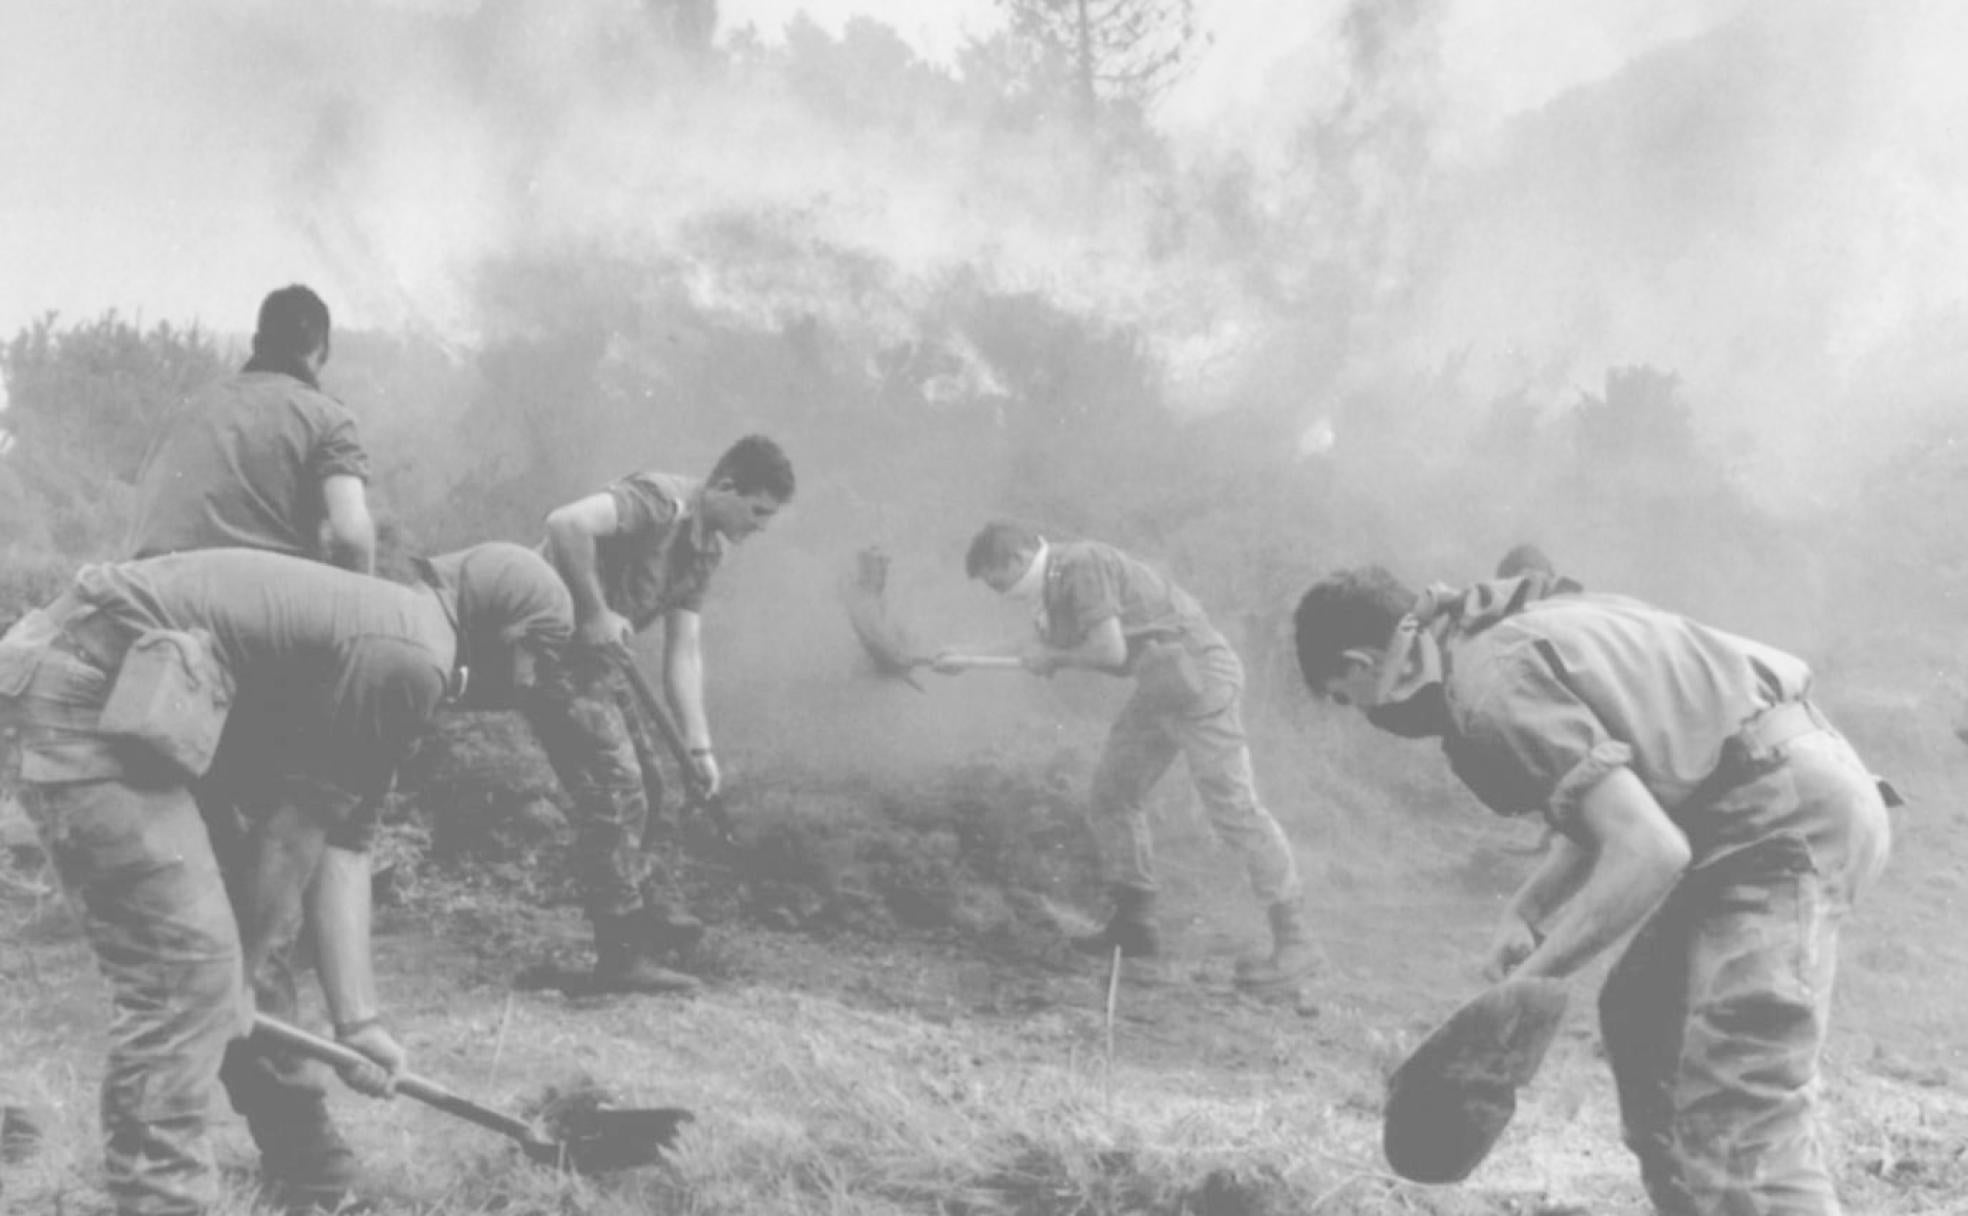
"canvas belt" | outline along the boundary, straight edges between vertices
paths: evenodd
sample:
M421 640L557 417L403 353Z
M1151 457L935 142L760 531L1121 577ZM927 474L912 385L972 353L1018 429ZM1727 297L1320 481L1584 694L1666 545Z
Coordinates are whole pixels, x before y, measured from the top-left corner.
M1832 729L1827 719L1807 699L1784 702L1760 711L1724 741L1717 765L1690 794L1683 806L1693 808L1717 801L1732 790L1781 765L1784 745L1816 731Z

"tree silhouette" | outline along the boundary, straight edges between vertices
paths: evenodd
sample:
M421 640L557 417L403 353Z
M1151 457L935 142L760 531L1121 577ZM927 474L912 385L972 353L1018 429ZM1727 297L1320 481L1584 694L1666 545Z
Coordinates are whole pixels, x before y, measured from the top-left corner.
M1070 82L1082 123L1091 128L1103 102L1145 107L1170 86L1179 75L1199 37L1192 0L999 0L1012 34L1037 48L1044 60L1059 66Z

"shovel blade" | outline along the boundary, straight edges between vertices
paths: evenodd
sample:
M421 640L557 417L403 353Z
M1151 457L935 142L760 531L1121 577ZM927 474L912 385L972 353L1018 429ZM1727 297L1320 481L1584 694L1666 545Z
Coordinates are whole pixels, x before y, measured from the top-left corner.
M598 1174L636 1168L658 1162L672 1147L683 1125L694 1118L689 1111L679 1108L646 1108L624 1109L596 1108L570 1115L561 1129L563 1139L542 1146L556 1158L555 1164L581 1174ZM539 1151L529 1147L529 1154L539 1158Z
M890 615L884 598L889 558L879 547L869 547L856 554L856 571L840 584L840 596L854 631L878 673L901 678L921 690L911 674L913 668L924 662L908 629Z

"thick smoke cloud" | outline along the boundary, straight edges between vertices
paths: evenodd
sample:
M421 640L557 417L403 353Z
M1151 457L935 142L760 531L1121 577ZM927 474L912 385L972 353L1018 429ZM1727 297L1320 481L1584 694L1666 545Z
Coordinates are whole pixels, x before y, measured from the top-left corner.
M1684 0L1199 2L1212 41L1151 117L1165 143L1097 165L1066 115L1007 125L955 106L826 114L791 72L846 43L892 67L911 53L882 28L841 20L744 32L745 4L727 0L719 54L672 46L640 0L381 0L333 5L213 0L144 7L77 1L0 7L0 103L25 120L0 127L0 329L54 307L76 319L106 308L237 332L268 285L305 279L329 297L343 326L432 337L492 395L541 388L536 448L564 446L554 411L594 387L657 418L620 411L583 451L555 452L554 493L569 495L642 460L701 470L772 389L753 366L728 369L741 387L714 393L714 330L821 335L837 391L887 391L883 359L921 359L936 374L898 377L925 405L1005 402L1061 412L1060 434L1025 432L1028 453L1072 437L1070 413L1101 393L1186 418L1251 417L1250 433L1152 434L1126 453L1065 451L1035 507L1104 535L1135 525L1154 554L1198 555L1212 598L1262 623L1304 571L1342 540L1394 553L1449 513L1453 527L1412 559L1473 576L1520 525L1616 586L1675 593L1699 583L1645 584L1689 539L1561 530L1570 505L1537 498L1522 519L1415 495L1414 463L1465 464L1499 400L1553 415L1635 364L1673 372L1699 429L1767 503L1798 511L1839 502L1968 383L1961 346L1968 94L1952 65L1968 19L1950 3L1736 5ZM814 404L800 507L733 566L717 621L717 696L742 700L761 730L827 742L953 729L959 700L984 738L1005 731L1018 693L976 677L926 711L869 727L872 700L835 704L852 645L826 596L842 555L865 539L898 546L900 586L922 617L962 639L1017 624L959 575L963 539L1021 488L1010 431L956 435L915 468L890 458L882 436L827 434L854 400ZM1011 301L1097 353L1141 349L1149 360L1041 370L1035 345L980 350L977 301ZM379 450L458 470L471 451L409 452L432 407L371 426ZM1131 470L1165 487L1152 520L1087 506ZM1321 515L1333 484L1384 501L1371 526ZM1290 521L1232 555L1209 516ZM598 333L599 361L562 331L526 364L527 342L558 317ZM1285 485L1257 447L1301 452L1306 487ZM595 305L609 266L632 267L632 287ZM1509 476L1508 452L1471 481L1482 491ZM1766 593L1815 609L1789 582ZM1769 567L1788 572L1793 553L1772 544ZM807 385L789 357L784 394ZM1117 387L1099 374L1150 371Z
M1871 456L1959 382L1946 333L1961 307L1968 253L1959 230L1968 157L1958 133L1968 94L1951 62L1968 18L1945 2L1860 6L1817 0L1779 6L1639 4L1203 4L1215 40L1156 116L1197 175L1242 165L1264 249L1237 248L1237 229L1170 243L1169 208L1193 220L1201 199L1171 201L1124 174L1079 197L1059 184L1078 157L1066 131L1007 138L961 122L847 131L806 111L756 54L714 71L665 47L635 0L572 6L529 0L295 6L237 0L142 7L84 0L59 6L10 6L0 18L0 95L10 112L0 189L8 269L0 309L14 325L47 306L85 315L107 306L237 330L269 281L315 281L353 325L418 328L466 344L484 333L474 276L484 259L565 246L690 259L688 232L704 214L738 208L797 216L817 246L864 251L893 270L887 298L852 299L837 273L698 266L689 280L700 302L768 322L796 309L893 337L912 326L909 283L958 265L1144 331L1164 358L1176 403L1206 409L1285 392L1262 351L1301 338L1326 354L1293 366L1309 427L1339 398L1454 357L1483 392L1533 391L1557 402L1613 365L1645 362L1677 371L1710 434L1754 451L1744 464L1774 502L1809 498L1858 449ZM747 11L726 3L726 33Z
M1815 3L1762 7L1689 41L1668 45L1518 121L1506 141L1447 182L1437 222L1449 226L1406 334L1416 351L1472 350L1500 391L1528 381L1547 389L1595 382L1605 366L1643 362L1678 371L1710 434L1739 437L1757 487L1777 501L1819 500L1851 474L1853 456L1877 459L1905 436L1904 423L1950 390L1937 377L1935 331L1961 312L1968 254L1958 223L1968 166L1959 132L1968 94L1950 61L1968 31L1968 15L1949 5L1864 6Z

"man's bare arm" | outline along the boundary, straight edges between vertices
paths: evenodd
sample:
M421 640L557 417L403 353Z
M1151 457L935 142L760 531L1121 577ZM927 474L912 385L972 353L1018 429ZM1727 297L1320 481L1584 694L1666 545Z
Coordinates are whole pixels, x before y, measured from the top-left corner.
M1573 972L1636 927L1680 879L1691 860L1690 844L1631 769L1619 768L1584 795L1577 817L1594 858L1589 876L1549 923L1544 940L1517 969L1516 975L1561 978Z
M1591 872L1592 854L1563 834L1552 833L1550 852L1510 899L1507 911L1533 930L1537 930L1552 910L1562 905L1575 894Z
M665 668L665 695L670 704L687 749L691 775L700 794L714 799L722 789L722 773L713 749L703 694L704 682L700 615L693 610L675 609L666 615Z
M370 1020L380 1015L380 1008L370 950L372 912L370 904L371 869L367 853L326 846L308 895L315 925L319 976L325 1001L335 1022L343 1025Z
M345 474L337 474L324 478L321 484L325 523L326 560L332 565L366 575L374 574L376 541L375 525L366 500L366 485L362 478Z
M321 990L336 1026L337 1038L376 1063L380 1075L344 1071L344 1079L353 1087L372 1096L386 1096L406 1063L406 1054L383 1025L371 951L371 867L368 853L326 846L308 893Z
M552 510L546 520L548 556L566 584L574 602L577 630L583 642L600 647L626 646L629 631L628 623L606 605L597 558L597 540L620 531L620 518L614 497L601 491Z
M711 747L711 735L704 703L704 668L701 645L701 616L696 612L679 608L668 613L665 619L665 692L687 748L706 749Z

